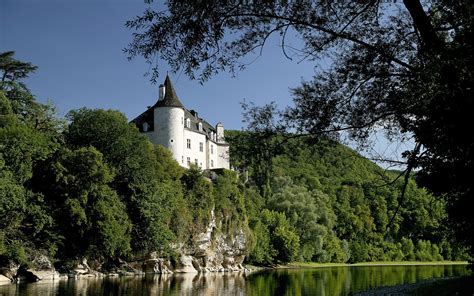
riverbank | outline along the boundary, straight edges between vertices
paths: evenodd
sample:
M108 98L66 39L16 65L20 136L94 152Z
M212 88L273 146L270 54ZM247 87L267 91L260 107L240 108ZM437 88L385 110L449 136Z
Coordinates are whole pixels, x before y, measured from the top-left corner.
M218 273L249 272L256 272L264 270L289 269L311 269L337 267L360 267L365 266L369 267L384 266L431 266L454 265L468 265L468 261L431 261L427 262L409 261L397 261L391 262L384 261L382 262L364 262L351 264L343 263L326 263L304 262L295 262L284 265L266 266L261 266L245 265L238 269L234 269L202 270L193 270L193 273L186 270L164 272L159 268L141 270L138 266L127 264L120 269L100 272L92 269L84 262L77 267L73 272L59 274L50 263L49 269L37 270L23 270L23 273L9 278L0 274L0 284L8 284L14 282L34 282L40 280L58 280L72 278L78 279L78 278L128 276L133 276L151 274L164 274L201 273L214 272ZM156 266L157 262L153 261Z
M470 263L467 261L428 261L424 262L420 261L381 261L377 262L363 262L350 264L348 263L326 263L304 262L296 262L290 263L286 265L280 265L276 268L314 268L337 267L341 267L348 266L346 267L357 266L399 266L422 265L467 265Z
M246 264L245 268L253 272L262 270L281 269L288 269L311 268L320 268L341 267L374 266L414 266L421 265L419 266L442 265L467 265L470 263L467 261L378 261L376 262L362 262L350 264L348 263L327 263L305 262L294 262L283 265L267 266L257 266Z
M393 266L355 267L272 269L247 274L243 272L223 273L200 273L148 274L140 276L110 276L83 278L70 278L65 280L43 281L33 283L23 282L16 284L0 285L0 295L104 295L109 295L115 290L115 294L130 295L138 294L155 295L191 295L197 292L204 295L260 295L264 296L279 295L456 295L474 295L468 287L474 287L472 279L472 272L468 271L464 265L444 265L418 266L414 265L402 266Z

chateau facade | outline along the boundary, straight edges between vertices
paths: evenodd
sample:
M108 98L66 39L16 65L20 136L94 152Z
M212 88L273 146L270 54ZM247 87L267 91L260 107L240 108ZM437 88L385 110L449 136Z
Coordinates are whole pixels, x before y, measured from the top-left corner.
M151 107L130 122L135 124L141 132L148 136L152 143L161 145L167 148L171 151L174 158L181 166L189 168L192 163L204 170L209 169L229 169L229 144L225 142L224 135L224 126L219 122L214 128L206 121L198 116L197 112L193 110L187 110L179 99L176 93L169 77L167 76L163 85L160 85L158 101Z

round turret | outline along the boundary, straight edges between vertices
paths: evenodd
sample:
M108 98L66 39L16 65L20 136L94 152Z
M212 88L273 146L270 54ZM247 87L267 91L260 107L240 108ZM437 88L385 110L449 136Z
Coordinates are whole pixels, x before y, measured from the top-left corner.
M184 107L177 96L175 91L168 76L167 75L163 86L160 86L160 92L159 99L154 106L154 123L155 143L159 144L171 150L173 156L179 163L183 164L184 140Z
M174 158L180 163L182 163L184 144L184 131L183 127L184 113L184 109L177 107L166 107L156 107L154 110L154 128L156 135L156 142L171 150Z

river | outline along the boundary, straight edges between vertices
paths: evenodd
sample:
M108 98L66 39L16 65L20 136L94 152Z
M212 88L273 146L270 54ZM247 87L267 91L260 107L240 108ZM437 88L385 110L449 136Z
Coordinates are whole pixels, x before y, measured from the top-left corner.
M452 287L458 285L474 284L471 272L463 265L435 265L431 266L364 266L287 269L267 270L249 273L219 273L140 276L132 277L116 277L73 279L54 281L41 281L36 283L8 284L0 286L0 295L177 295L351 295L361 293L365 295L379 295L389 293L400 295L412 292L421 293L415 288L425 287L425 294L448 295L454 294ZM449 278L458 278L462 283L450 281Z

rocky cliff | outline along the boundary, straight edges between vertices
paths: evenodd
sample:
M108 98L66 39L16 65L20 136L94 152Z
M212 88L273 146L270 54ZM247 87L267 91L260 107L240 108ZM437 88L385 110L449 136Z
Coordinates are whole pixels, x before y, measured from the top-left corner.
M134 269L148 273L156 273L167 274L171 273L208 272L223 272L244 270L243 262L247 251L248 239L244 231L241 230L234 234L223 233L217 230L215 216L212 210L210 223L204 232L194 236L194 240L186 244L183 243L173 246L179 255L175 260L161 258L154 253L150 254L148 258L128 264Z
M78 259L72 268L59 267L66 272L60 274L53 265L50 259L43 255L39 255L32 259L31 267L23 267L10 261L0 268L0 281L2 282L52 280L69 277L90 277L110 275L134 275L154 273L159 274L220 272L232 272L245 270L243 263L247 251L248 237L242 229L236 231L232 234L221 232L218 228L213 210L210 221L205 231L196 235L191 242L180 243L173 246L178 256L174 258L162 258L155 252L148 254L142 258L138 258L130 262L121 261L111 268L104 268L101 262L89 261L85 258Z

